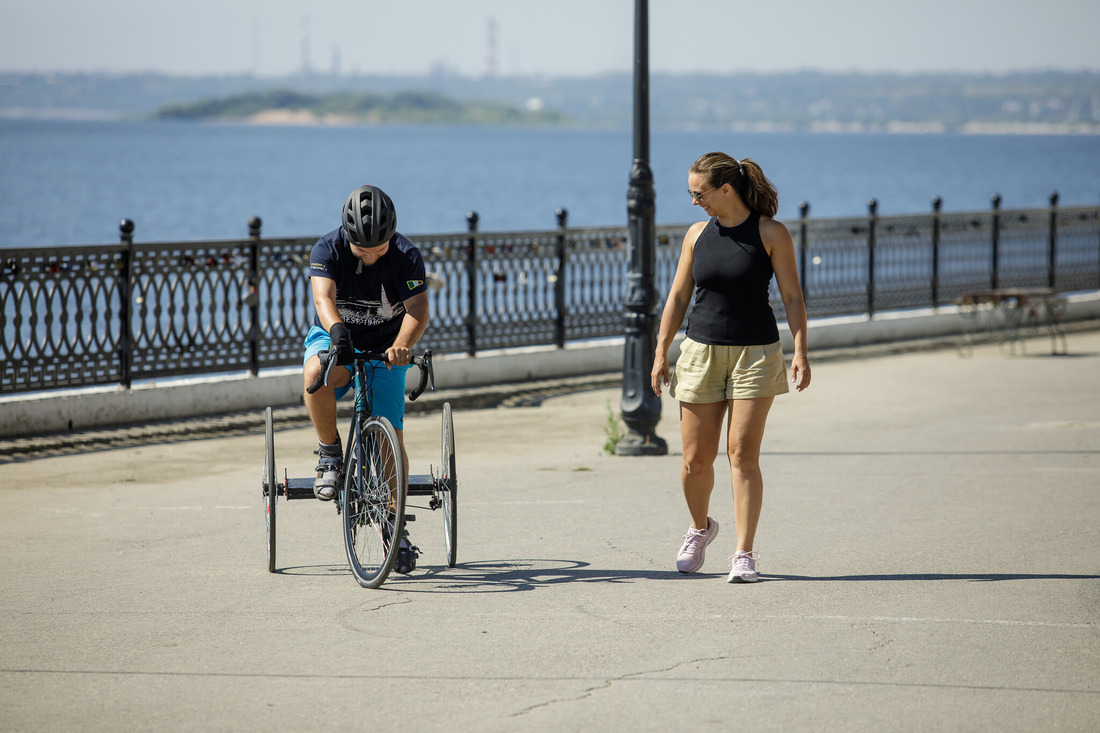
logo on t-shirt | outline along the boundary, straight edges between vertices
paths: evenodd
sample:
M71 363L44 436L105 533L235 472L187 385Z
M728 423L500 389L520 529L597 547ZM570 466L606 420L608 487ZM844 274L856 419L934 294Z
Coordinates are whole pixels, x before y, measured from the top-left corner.
M408 289L412 290L422 285L424 281L420 280L408 280L406 283Z
M390 302L384 287L382 286L380 300L360 299L347 299L337 298L337 306L342 320L348 324L360 326L378 326L389 322L404 315L405 311L404 305L400 300L395 303Z

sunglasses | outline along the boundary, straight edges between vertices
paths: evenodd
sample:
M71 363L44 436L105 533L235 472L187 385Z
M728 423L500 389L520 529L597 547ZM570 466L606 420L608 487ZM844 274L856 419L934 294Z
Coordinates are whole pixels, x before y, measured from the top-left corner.
M689 189L688 192L689 194L695 202L700 202L703 196L719 187L712 187L712 188L702 192L694 192Z

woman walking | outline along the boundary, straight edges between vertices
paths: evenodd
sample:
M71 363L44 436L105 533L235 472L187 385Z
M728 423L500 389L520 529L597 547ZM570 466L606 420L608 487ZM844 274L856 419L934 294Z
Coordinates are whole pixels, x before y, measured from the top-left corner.
M793 242L785 226L773 218L779 209L776 189L751 159L739 161L723 153L707 153L692 164L688 177L689 194L710 218L692 225L686 234L673 283L662 314L651 378L653 391L660 396L662 384L670 385L670 394L679 401L683 454L681 484L692 522L676 560L678 571L694 573L704 565L706 547L718 536L719 524L707 514L724 423L731 469L737 543L728 582L757 581L755 535L762 507L763 480L758 460L767 416L775 396L790 391L776 320L769 303L769 285L774 274L795 343L789 378L799 392L810 384L805 308L799 282ZM670 382L668 351L695 295L676 368Z

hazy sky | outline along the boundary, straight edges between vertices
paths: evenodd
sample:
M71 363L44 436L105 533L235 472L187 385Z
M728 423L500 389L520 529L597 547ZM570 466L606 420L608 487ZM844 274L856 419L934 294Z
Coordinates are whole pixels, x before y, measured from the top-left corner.
M153 71L177 74L284 74L303 70L304 62L317 72L417 74L440 68L468 76L482 76L494 66L497 74L583 75L631 69L634 0L187 0L0 0L0 71ZM836 71L964 71L997 72L1043 69L1100 71L1100 3L1095 0L919 0L650 0L651 70L665 72L818 69Z

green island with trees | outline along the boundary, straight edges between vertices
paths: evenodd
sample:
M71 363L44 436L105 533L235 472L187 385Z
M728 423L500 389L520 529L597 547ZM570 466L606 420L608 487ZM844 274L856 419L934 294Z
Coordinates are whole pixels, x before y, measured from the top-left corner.
M566 120L561 113L547 109L527 110L495 102L461 102L434 92L408 91L387 95L364 92L339 92L327 94L313 94L284 89L274 89L161 106L152 116L158 119L241 121L261 123L369 124L402 123L539 124L555 124Z

